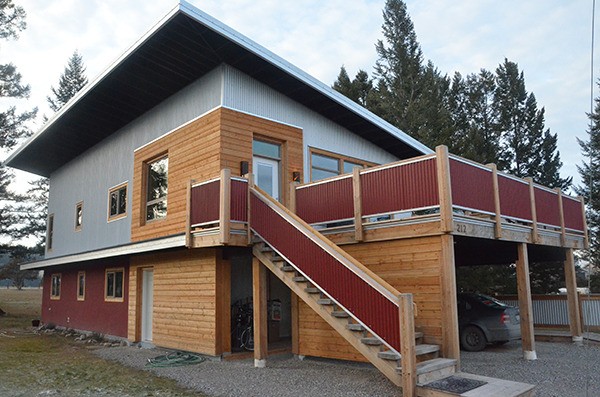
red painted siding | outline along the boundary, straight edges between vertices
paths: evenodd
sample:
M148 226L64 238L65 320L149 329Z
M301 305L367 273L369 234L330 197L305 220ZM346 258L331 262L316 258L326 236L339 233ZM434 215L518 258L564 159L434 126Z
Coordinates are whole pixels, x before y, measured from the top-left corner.
M296 212L302 219L308 223L315 223L353 218L354 214L353 194L352 177L344 178L296 189Z
M521 182L516 180L499 174L498 178L501 212L503 215L530 221L532 220L529 187L528 183Z
M400 337L398 307L372 287L352 271L340 263L332 256L261 201L256 195L251 194L251 226L263 239L278 250L294 264L316 284L320 286L336 300L388 343L396 349L400 350Z
M534 187L535 197L537 221L544 224L561 227L560 218L560 212L558 194L554 192L550 192L542 188Z
M363 215L371 215L439 205L436 164L435 158L428 160L405 164L361 174L361 183Z
M583 218L582 209L580 201L575 199L563 196L563 207L565 222L565 227L569 229L580 231L584 230Z
M231 180L231 220L246 222L247 221L248 191L248 186L247 182L236 180Z
M495 213L493 182L493 174L491 170L487 170L455 159L450 159L450 168L452 195L452 201L454 205L491 213Z
M212 182L206 183L192 188L191 197L191 210L190 219L191 225L215 221L216 223L219 219L219 207L220 183L220 179Z
M49 268L44 271L42 307L42 320L44 324L52 323L56 325L80 330L93 331L104 334L122 337L127 337L128 308L128 260L121 259L117 260L113 259L109 262L90 262L83 264L66 267ZM105 278L105 272L107 268L124 268L123 302L106 302L104 298ZM50 299L50 284L52 274L61 273L61 292L59 301ZM77 276L79 271L85 271L85 301L77 301Z

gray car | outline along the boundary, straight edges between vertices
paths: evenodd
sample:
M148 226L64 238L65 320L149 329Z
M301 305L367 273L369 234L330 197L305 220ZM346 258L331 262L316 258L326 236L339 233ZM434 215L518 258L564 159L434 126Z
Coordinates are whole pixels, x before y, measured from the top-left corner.
M520 330L520 318L518 308L507 305L489 296L475 293L459 293L457 297L458 305L458 313L461 348L467 351L480 351L484 349L487 344L502 344L511 340L520 339L521 335Z

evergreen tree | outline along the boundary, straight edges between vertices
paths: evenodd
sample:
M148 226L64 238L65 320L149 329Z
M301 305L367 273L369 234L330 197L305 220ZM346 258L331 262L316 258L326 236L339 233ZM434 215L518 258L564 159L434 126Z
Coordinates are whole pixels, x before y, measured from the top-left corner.
M84 65L82 56L81 56L76 49L69 59L64 71L61 75L59 81L58 88L51 87L52 95L47 97L47 101L51 109L56 112L61 108L78 92L86 85L88 81L85 72L86 69Z
M587 140L578 139L584 159L581 165L577 166L582 181L581 185L575 188L576 193L584 197L586 201L586 213L588 224L588 231L590 243L590 250L584 253L584 255L594 269L600 269L600 169L598 165L600 162L600 98L595 98L595 104L593 112L589 115L590 123ZM596 282L600 279L600 275L593 280Z
M30 133L26 123L34 117L37 111L36 109L20 113L14 105L0 113L0 152L7 152L14 148L20 139L27 137ZM0 235L6 237L13 226L15 219L14 209L15 202L21 198L9 189L14 175L0 163ZM14 4L12 0L0 0L0 39L18 39L18 33L26 27L25 19L26 14L23 8ZM21 82L21 75L13 64L0 64L0 98L27 98L31 88Z
M369 77L367 72L360 70L357 72L356 77L352 80L350 80L349 76L344 66L342 66L339 74L337 80L333 83L332 88L341 93L350 99L364 107L368 107L371 96L371 92L373 91L373 85L372 81Z

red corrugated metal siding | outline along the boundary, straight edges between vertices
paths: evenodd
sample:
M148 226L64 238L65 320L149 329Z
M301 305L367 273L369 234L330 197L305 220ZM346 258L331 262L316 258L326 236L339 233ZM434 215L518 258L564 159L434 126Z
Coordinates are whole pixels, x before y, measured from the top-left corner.
M339 179L310 186L296 190L296 212L306 223L316 223L344 219L353 218L354 214L353 193L352 178Z
M371 215L439 205L439 199L435 158L421 161L361 174L362 207L363 215Z
M491 170L486 170L454 159L450 159L450 169L453 205L455 205L486 212L495 213L493 182L493 174Z
M248 192L248 186L247 182L236 180L231 180L231 220L246 222L247 220L247 206L248 200L247 196Z
M270 208L252 193L251 198L251 209L252 215L251 226L262 238L279 251L316 283L324 289L342 305L396 349L400 350L400 339L398 307L374 289L349 269L344 266Z
M583 215L580 201L578 200L563 196L563 210L566 228L580 231L584 231Z
M560 212L558 194L554 192L551 192L534 186L537 220L538 222L554 226L561 227L560 218Z
M501 211L502 215L532 221L529 189L529 185L499 174L498 179L500 202Z
M219 220L219 207L220 201L219 197L220 193L220 179L212 182L193 187L191 194L191 207L190 222L192 225Z

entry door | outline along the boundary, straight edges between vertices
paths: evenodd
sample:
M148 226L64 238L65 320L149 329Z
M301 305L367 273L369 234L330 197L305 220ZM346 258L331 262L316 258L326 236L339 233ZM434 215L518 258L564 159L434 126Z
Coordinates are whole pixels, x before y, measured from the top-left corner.
M265 158L257 156L253 156L253 169L255 184L270 195L276 200L279 201L279 162L275 160Z
M144 269L142 277L142 305L141 328L141 341L148 342L152 341L152 327L153 305L153 269Z

